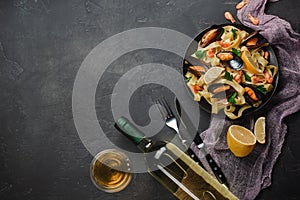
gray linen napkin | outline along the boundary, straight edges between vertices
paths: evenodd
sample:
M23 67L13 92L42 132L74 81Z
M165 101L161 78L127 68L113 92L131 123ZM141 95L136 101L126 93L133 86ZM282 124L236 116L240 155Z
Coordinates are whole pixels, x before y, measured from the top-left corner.
M263 145L257 144L252 153L244 158L238 158L233 155L227 147L226 138L226 133L229 126L233 124L238 124L250 127L250 122L249 118L242 118L234 121L225 119L225 125L222 118L216 117L212 117L209 128L200 134L211 155L219 165L224 173L230 185L230 190L241 199L246 200L255 198L261 190L271 185L271 176L272 170L277 158L281 152L281 150L287 131L287 126L283 123L283 119L287 116L300 110L300 92L299 88L300 72L300 35L294 31L289 23L276 16L264 14L265 6L268 0L250 0L248 4L238 12L238 19L245 25L259 31L271 44L275 51L279 62L279 84L276 93L270 102L264 109L267 126L266 144ZM206 161L193 143L191 147L201 160L205 166L209 166ZM259 25L255 26L249 20L247 16L248 13L259 19ZM221 135L218 137L220 130L222 130ZM271 3L277 0L270 0Z

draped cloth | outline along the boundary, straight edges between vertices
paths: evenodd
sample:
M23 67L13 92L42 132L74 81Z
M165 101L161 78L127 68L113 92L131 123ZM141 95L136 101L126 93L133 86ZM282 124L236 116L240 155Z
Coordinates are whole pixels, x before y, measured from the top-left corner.
M299 88L300 72L300 35L294 31L288 22L276 16L265 14L265 7L267 2L275 2L275 0L250 0L247 5L237 12L238 19L245 25L259 31L269 42L273 47L279 63L279 83L276 92L271 100L264 108L262 113L258 116L243 117L239 119L235 120L224 119L219 117L212 117L209 128L200 134L207 148L207 150L219 165L228 180L230 190L239 198L245 200L250 200L255 198L261 190L271 185L271 175L273 167L281 151L287 131L287 127L282 120L286 117L300 110L300 92ZM246 157L242 158L238 158L233 155L228 148L226 138L228 127L233 124L237 124L249 127L251 119L255 119L261 116L265 116L267 128L265 144L257 144L252 152ZM209 165L201 153L193 143L191 147L203 163L205 167ZM258 25L253 25L249 20L247 16L249 13L260 20Z

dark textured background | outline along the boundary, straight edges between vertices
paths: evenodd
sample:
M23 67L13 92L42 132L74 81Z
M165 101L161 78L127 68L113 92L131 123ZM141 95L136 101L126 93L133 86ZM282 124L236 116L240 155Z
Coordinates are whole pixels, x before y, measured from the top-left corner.
M184 33L192 37L211 24L225 22L223 15L224 11L229 10L235 13L234 7L237 0L129 0L64 0L0 0L0 41L2 46L0 53L0 199L135 199L175 199L148 174L135 174L130 186L120 193L108 194L97 190L92 184L89 177L89 165L92 158L79 139L72 118L71 98L74 79L82 61L95 46L110 36L132 28L152 26L170 28ZM271 187L261 192L257 199L300 199L300 192L298 188L300 175L300 140L299 129L300 116L299 112L286 119L289 130L280 156L273 172L273 182ZM114 72L107 72L105 79L101 83L117 80L122 74L124 69L144 63L157 62L180 67L180 59L164 52L142 50L124 56L113 63ZM300 9L300 1L294 0L284 0L267 6L268 13L277 15L291 22L294 29L300 33L299 13ZM110 101L105 93L111 91L112 86L108 84L101 84L97 91L97 103L96 108L105 113L103 106ZM108 127L112 124L110 111L99 121ZM112 138L116 143L129 142L126 140ZM143 118L138 118L137 123L143 124ZM136 97L136 101L142 100ZM138 111L133 109L133 113Z

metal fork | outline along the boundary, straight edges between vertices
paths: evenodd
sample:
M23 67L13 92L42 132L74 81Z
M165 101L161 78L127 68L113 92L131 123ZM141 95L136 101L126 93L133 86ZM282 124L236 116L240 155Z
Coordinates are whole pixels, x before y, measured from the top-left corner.
M160 105L162 106L157 106L159 111L160 111L162 117L165 121L165 124L169 127L176 131L176 132L178 136L181 141L182 144L187 148L188 148L187 144L187 140L183 139L183 138L180 133L179 130L176 118L167 102L165 98L160 98L155 102Z

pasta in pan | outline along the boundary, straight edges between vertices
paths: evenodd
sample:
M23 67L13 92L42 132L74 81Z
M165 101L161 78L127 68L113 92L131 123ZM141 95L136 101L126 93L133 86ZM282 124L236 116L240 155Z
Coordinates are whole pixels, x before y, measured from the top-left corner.
M236 119L242 116L245 110L253 107L257 107L261 105L266 95L273 90L273 83L275 75L278 73L278 67L273 65L269 64L269 53L267 48L269 44L260 41L257 32L249 33L234 26L226 25L227 26L212 28L205 33L199 42L197 51L189 57L185 59L185 63L188 67L185 75L187 84L194 96L194 101L200 101L203 97L211 106L212 113L217 113L222 109L228 117L232 119Z

